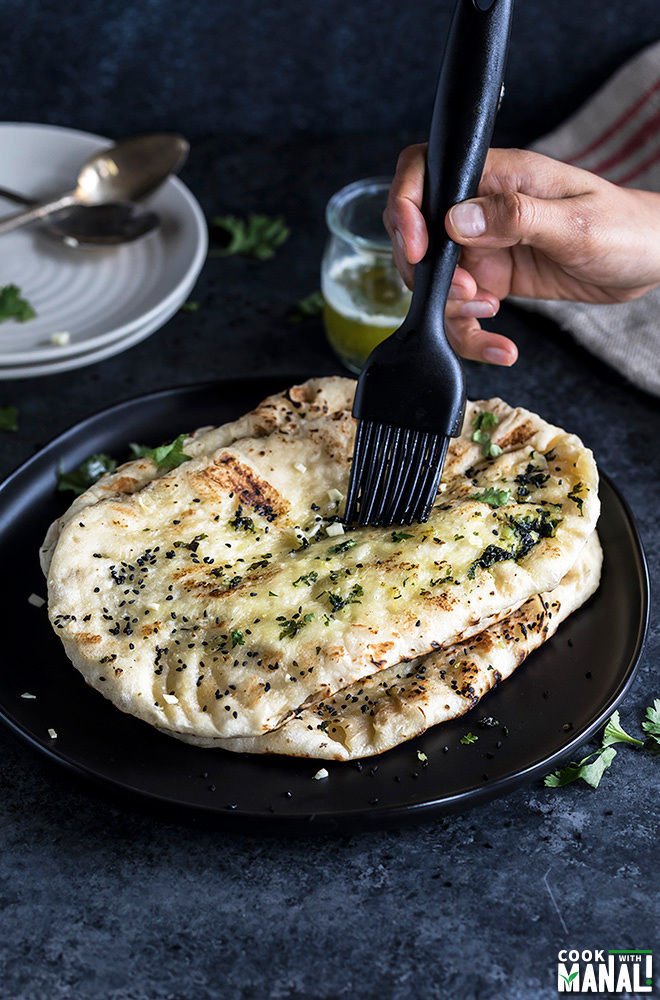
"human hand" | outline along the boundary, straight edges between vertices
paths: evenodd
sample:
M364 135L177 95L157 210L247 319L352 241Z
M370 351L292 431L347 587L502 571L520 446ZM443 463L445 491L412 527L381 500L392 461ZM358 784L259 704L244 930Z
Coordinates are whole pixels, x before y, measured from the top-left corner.
M515 344L505 336L482 329L478 320L494 316L507 295L545 299L563 299L595 303L617 303L634 299L660 283L660 194L620 187L591 173L537 153L513 149L491 149L488 156L476 197L452 207L444 218L448 235L463 248L449 294L446 313L447 334L455 350L465 358L503 365L513 365L518 354ZM419 144L402 150L384 214L384 223L392 239L395 263L407 284L412 288L415 264L424 257L429 239L421 210L426 146Z

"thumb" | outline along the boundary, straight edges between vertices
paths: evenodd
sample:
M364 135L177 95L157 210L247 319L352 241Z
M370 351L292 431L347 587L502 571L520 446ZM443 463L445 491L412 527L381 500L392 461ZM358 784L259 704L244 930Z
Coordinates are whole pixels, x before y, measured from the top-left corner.
M464 246L491 249L509 247L519 244L533 246L555 259L573 256L577 247L583 250L591 228L591 214L580 197L553 199L539 199L517 192L508 192L469 200L453 206L447 214L445 222L448 235L456 242Z

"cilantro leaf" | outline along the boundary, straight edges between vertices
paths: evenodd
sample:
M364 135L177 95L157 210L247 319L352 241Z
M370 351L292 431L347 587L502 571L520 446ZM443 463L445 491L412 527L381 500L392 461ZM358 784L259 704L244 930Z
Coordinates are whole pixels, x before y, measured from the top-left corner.
M22 297L20 288L14 284L8 284L0 287L0 323L10 319L14 319L22 323L28 321L36 316L36 312L27 300Z
M579 482L574 485L569 493L566 497L577 505L580 518L583 516L583 511L584 499L580 495L583 489L585 488L581 482Z
M475 430L488 430L498 425L499 419L495 413L488 411L481 411L475 415L473 423Z
M350 604L361 603L360 599L363 595L363 587L359 584L355 584L345 597L338 593L328 592L328 600L333 614L341 610Z
M464 745L469 745L473 744L478 741L479 737L471 732L469 732L460 738L459 742Z
M394 543L398 542L414 537L413 534L403 531L393 530L391 533L391 539Z
M607 723L603 734L602 747L607 747L617 743L628 743L634 746L643 746L643 741L633 737L624 731L620 724L619 711L617 710L612 714Z
M493 507L500 507L506 505L510 499L510 491L507 489L499 489L492 487L487 487L480 493L471 495L471 498L485 503Z
M314 613L308 613L303 616L295 615L290 619L286 619L285 616L278 616L276 620L279 623L281 630L279 634L279 639L289 638L293 638L310 622L314 619Z
M245 219L230 215L213 217L211 224L215 236L219 236L222 242L212 251L212 255L225 257L239 254L265 260L273 257L277 247L281 245L288 239L290 232L282 216L269 216L261 214L251 214Z
M577 780L582 779L593 788L597 788L604 773L611 765L617 752L613 747L609 746L593 752L578 763L572 762L564 768L558 770L546 776L544 783L546 787L560 787Z
M181 434L174 441L152 448L134 443L129 444L132 454L136 457L147 457L153 460L160 469L172 470L192 457L183 452L183 444L187 435Z
M290 311L288 317L290 323L299 323L306 319L321 314L325 305L325 301L321 291L317 290L300 299Z
M524 472L519 474L514 478L517 485L517 495L519 499L523 499L529 496L530 488L537 489L542 487L546 484L550 477L549 473L544 472L540 467L536 466L532 463L528 463Z
M646 712L646 719L642 723L642 728L648 735L647 743L653 742L660 748L660 699L655 699L652 706L647 707Z
M7 406L9 407L0 408L0 431L18 431L18 409L13 406Z
M357 543L355 539L351 538L348 538L332 546L327 549L328 554L340 554L355 546Z
M472 441L481 444L484 457L496 457L502 453L502 449L499 445L492 443L489 431L499 424L499 419L496 414L488 411L481 411L475 415L473 422L473 432L471 437Z
M572 782L580 778L593 787L597 788L605 770L609 768L617 752L612 745L616 743L626 743L636 748L642 747L653 752L660 749L660 699L656 699L653 706L646 708L646 719L641 726L649 736L645 742L629 735L621 726L618 709L611 715L605 727L600 748L590 753L578 763L572 762L566 767L558 770L546 776L543 783L548 787L559 787Z
M243 510L242 505L239 504L232 519L227 522L235 531L243 531L251 533L255 533L255 526L252 518L243 514Z
M242 630L235 629L237 630L232 630L231 635L232 648L235 648L237 646L241 646L245 644L245 641Z
M68 472L60 471L57 484L57 491L72 491L78 496L85 492L88 488L102 476L114 472L117 466L116 461L108 455L100 453L88 457L76 468Z

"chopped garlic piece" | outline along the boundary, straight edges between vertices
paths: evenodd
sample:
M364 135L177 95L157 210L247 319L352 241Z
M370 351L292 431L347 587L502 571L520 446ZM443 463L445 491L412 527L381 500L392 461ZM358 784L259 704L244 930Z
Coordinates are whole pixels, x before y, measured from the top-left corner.
M50 337L50 342L56 346L64 346L70 343L71 336L69 332L64 331L53 333Z
M51 739L57 739L57 735L58 735L55 729L51 728L48 729L48 734Z
M320 768L313 777L313 780L321 780L325 779L329 777L329 771L325 768Z
M22 699L31 700L36 700L36 696L33 694L28 692L24 692L20 695Z
M46 603L45 599L34 593L31 593L28 598L28 603L36 607L42 607Z
M172 705L179 704L178 698L174 695L167 693L163 693L163 700L168 704Z
M300 463L296 463L294 467L296 471L297 471L301 474L305 474L307 470L307 468L304 464Z
M160 605L157 603L153 602L148 604L145 606L151 610L156 611L160 610Z
M326 530L326 534L330 537L338 536L344 534L344 530L343 525L339 522L333 522L327 526Z
M330 501L334 501L339 502L344 499L343 494L338 490L333 488L327 491L327 495Z
M439 484L439 491L440 493L444 493L447 489L447 483L443 482Z

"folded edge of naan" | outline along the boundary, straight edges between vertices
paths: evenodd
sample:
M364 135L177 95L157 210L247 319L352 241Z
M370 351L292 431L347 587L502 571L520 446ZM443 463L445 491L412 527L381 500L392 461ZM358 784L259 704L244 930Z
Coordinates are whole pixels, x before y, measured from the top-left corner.
M221 739L197 738L162 730L186 742L208 748L219 748L235 752L274 754L345 761L376 755L421 735L429 728L461 716L474 707L497 684L509 678L528 656L555 633L559 625L591 597L599 585L603 553L595 530L574 565L554 590L532 597L514 612L465 643L459 643L370 676L338 692L331 698L299 712L280 728L259 737Z

